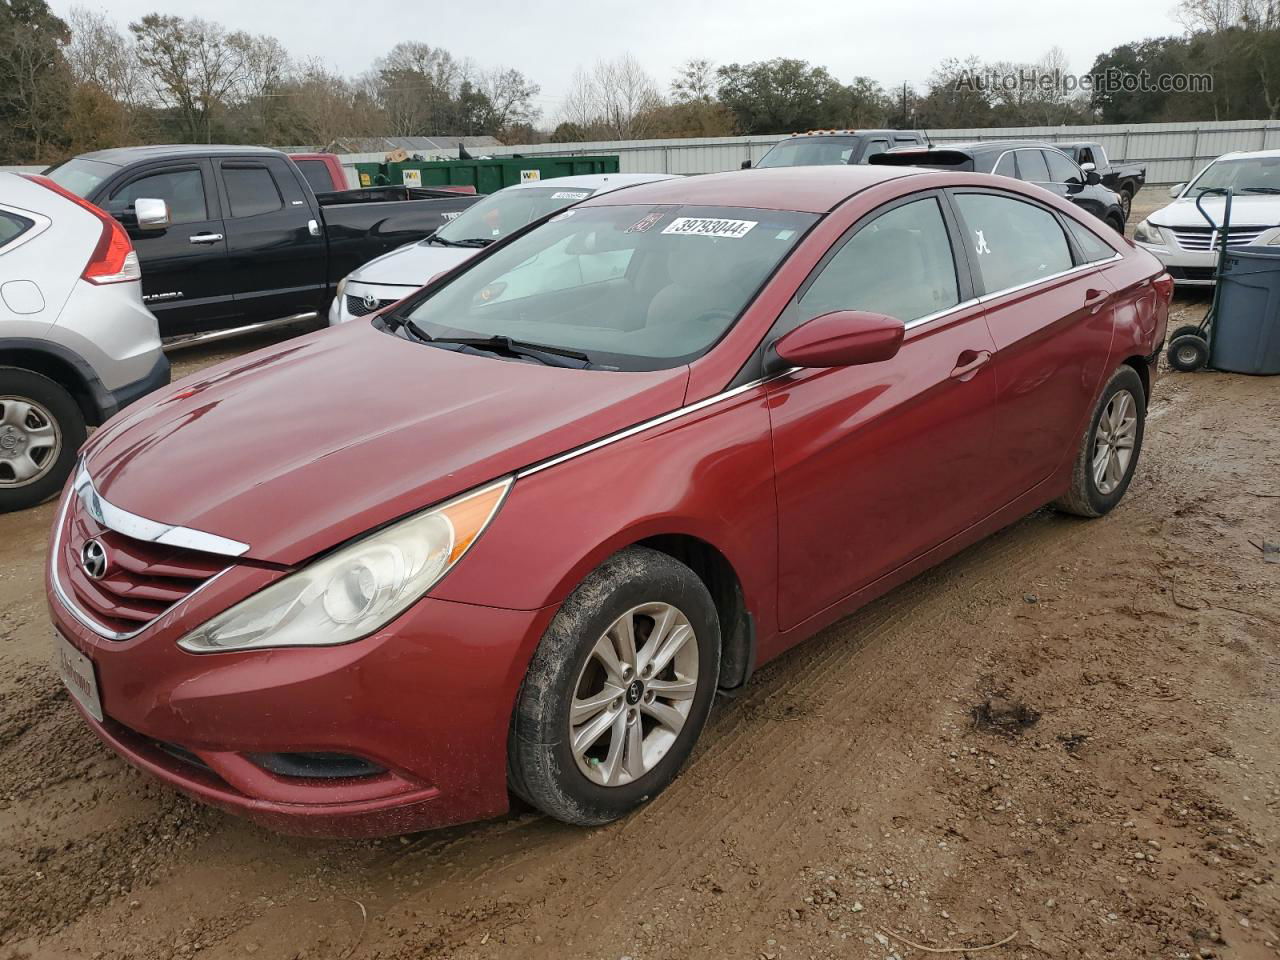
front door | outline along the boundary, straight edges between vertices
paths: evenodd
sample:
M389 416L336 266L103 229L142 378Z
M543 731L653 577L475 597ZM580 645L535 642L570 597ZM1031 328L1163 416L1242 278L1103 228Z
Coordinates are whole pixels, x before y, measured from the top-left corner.
M779 514L779 605L781 628L788 629L965 529L990 510L985 482L987 448L991 438L995 381L987 362L995 350L980 307L973 299L963 252L957 261L945 198L934 192L906 197L863 218L817 271L779 321L774 337L810 318L838 309L861 309L898 317L908 326L902 348L892 360L854 367L798 370L768 383Z
M975 278L986 303L987 321L997 349L992 369L998 386L996 432L988 451L989 473L986 481L1004 505L1047 479L1080 442L1081 419L1095 397L1104 371L1114 323L1111 286L1076 248L1074 252L1057 213L1030 200L994 190L956 191L953 195L956 210L975 252ZM1110 249L1095 236L1092 240L1103 250Z
M115 216L131 214L137 198L164 199L170 212L170 225L160 230L128 228L142 271L143 300L157 318L161 336L179 335L218 326L235 315L236 307L227 280L227 250L224 225L208 161L195 160L149 167L112 188L101 206Z
M326 243L318 218L286 160L276 158L219 160L219 171L227 203L228 245L231 283L241 316L246 323L271 320L317 310L326 293Z

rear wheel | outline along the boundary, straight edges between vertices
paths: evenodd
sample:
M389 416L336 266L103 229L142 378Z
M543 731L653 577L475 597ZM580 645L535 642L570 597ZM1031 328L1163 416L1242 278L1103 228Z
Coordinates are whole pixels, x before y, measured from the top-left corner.
M613 556L588 576L563 605L539 644L521 688L509 738L508 768L511 790L556 819L580 825L602 824L617 818L661 792L680 771L707 719L718 680L720 641L717 613L706 587L690 569L669 556L647 548L633 546Z
M1125 223L1129 220L1131 212L1133 193L1132 189L1126 186L1120 192L1120 201Z
M1205 338L1197 331L1176 336L1170 341L1166 356L1171 367L1182 372L1193 372L1207 365L1209 354L1209 347Z
M1082 440L1073 469L1071 486L1066 495L1053 503L1061 511L1085 517L1101 517L1116 506L1126 491L1138 462L1144 435L1146 407L1144 390L1140 376L1132 367L1125 365L1115 371L1103 389L1093 416Z
M78 450L88 436L85 420L74 398L62 386L42 375L18 368L0 367L0 512L8 512L34 506L53 496L60 490L72 468Z
M1124 235L1127 216L1123 217L1119 214L1113 214L1108 216L1106 221L1111 228L1121 235Z

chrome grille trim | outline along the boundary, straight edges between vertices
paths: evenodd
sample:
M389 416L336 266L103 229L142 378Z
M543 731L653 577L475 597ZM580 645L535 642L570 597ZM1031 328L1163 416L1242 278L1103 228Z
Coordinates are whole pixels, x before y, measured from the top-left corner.
M1220 249L1222 231L1206 227L1173 227L1167 228L1173 235L1178 246L1185 250L1203 252ZM1233 227L1227 233L1226 246L1230 248L1254 244L1262 234L1272 229L1268 227Z

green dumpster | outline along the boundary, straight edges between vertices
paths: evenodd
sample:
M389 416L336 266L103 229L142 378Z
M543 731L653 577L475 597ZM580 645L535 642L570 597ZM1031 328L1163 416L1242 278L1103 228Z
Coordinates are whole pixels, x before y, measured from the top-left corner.
M429 187L456 186L473 186L477 193L487 194L518 183L554 179L560 177L585 174L614 173L619 172L619 159L617 155L593 156L515 156L480 159L433 161L409 160L387 164L355 163L360 186L398 185Z

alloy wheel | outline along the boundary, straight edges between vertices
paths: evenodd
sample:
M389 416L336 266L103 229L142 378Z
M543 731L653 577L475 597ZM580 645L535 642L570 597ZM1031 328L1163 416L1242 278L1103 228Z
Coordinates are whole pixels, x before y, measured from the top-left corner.
M569 726L571 750L581 773L601 786L619 786L632 782L654 768L674 745L689 715L698 686L699 661L698 640L690 621L678 608L660 601L635 606L613 622L592 648L576 682L570 707Z
M46 407L28 398L0 395L0 486L17 487L33 483L43 476L57 463L62 447L62 436L58 423Z
M1133 458L1138 429L1137 406L1133 396L1126 390L1120 390L1111 397L1097 424L1092 462L1093 479L1099 493L1106 496L1115 491L1126 476Z

